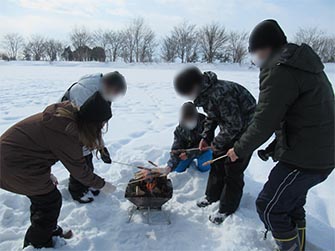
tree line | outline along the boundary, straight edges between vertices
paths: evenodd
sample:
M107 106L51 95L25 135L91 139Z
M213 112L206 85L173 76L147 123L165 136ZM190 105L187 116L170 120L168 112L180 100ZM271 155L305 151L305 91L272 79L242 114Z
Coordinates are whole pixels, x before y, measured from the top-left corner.
M121 30L107 30L99 29L91 32L85 27L75 27L69 34L69 42L67 43L40 35L33 35L26 39L18 33L9 33L2 36L1 47L4 51L0 56L3 60L15 60L20 59L37 61L41 60L52 61L58 60L75 61L106 61L115 62L121 60L126 63L163 61L164 62L180 62L184 63L203 62L211 63L216 62L222 62L243 63L248 57L248 32L230 31L218 23L212 23L200 27L185 21L176 26L164 37L159 39L143 18L135 18ZM335 36L329 36L317 28L299 28L294 37L293 42L309 44L320 56L323 62L335 62Z

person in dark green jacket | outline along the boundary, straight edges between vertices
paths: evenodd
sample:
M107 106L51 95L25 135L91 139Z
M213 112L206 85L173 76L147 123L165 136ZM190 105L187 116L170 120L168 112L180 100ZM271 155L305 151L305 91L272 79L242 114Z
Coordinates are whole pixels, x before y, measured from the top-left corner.
M280 250L304 250L305 242L305 213L304 206L308 189L324 181L332 171L334 167L334 94L331 84L324 71L324 67L318 55L306 44L299 45L287 43L285 34L275 20L265 20L256 26L250 35L249 44L249 51L256 56L255 63L260 66L260 89L259 98L253 122L228 152L228 156L233 161L248 155L268 140L275 131L276 137L274 156L279 161L270 174L267 182L258 197L256 204L259 215L267 229L271 231Z

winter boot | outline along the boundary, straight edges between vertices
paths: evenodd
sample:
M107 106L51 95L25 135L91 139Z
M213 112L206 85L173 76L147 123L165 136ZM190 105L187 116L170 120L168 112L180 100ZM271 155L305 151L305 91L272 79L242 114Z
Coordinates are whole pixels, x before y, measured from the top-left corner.
M294 229L293 231L285 233L275 233L273 232L272 234L278 247L279 251L300 251L300 244L299 237L297 229Z
M197 206L200 208L203 208L208 206L212 204L211 203L205 196L204 198L200 200L197 202Z
M296 222L298 230L299 237L300 243L300 251L305 251L306 234L306 222L305 220L301 220Z
M52 236L62 236L63 234L63 230L58 224L55 229L53 231Z
M218 212L213 214L212 213L209 217L209 220L213 223L217 225L219 225L223 223L228 216L227 214L223 214L223 213Z
M72 196L72 198L82 204L85 204L90 203L94 201L94 197L93 199L92 195L90 191L86 193L83 196L79 197L80 196L76 197Z
M100 190L99 189L89 188L89 190L94 196L98 196L100 194Z

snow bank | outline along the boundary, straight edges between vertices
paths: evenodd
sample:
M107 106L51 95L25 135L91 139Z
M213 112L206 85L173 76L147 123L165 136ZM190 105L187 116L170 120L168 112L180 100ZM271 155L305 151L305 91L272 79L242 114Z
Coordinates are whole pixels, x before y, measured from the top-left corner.
M257 216L254 203L257 195L266 180L273 163L261 161L254 155L246 174L246 186L240 209L221 226L215 226L208 221L208 214L219 208L216 204L207 209L198 209L195 204L196 200L203 196L208 174L190 169L181 174L170 174L174 187L174 196L164 209L171 212L172 225L166 226L147 226L140 217L135 217L132 223L126 224L130 203L124 199L125 186L135 170L115 164L107 165L95 159L96 172L118 186L118 191L112 196L100 195L93 204L81 205L72 201L67 190L68 171L59 163L53 167L53 171L60 181L59 188L63 196L63 205L59 221L61 226L70 228L76 233L72 240L67 241L67 245L58 247L59 250L197 250L251 251L273 250L274 244L272 239L262 240L263 226ZM113 105L113 116L105 140L114 160L125 162L134 162L151 160L163 166L168 158L168 151L173 137L172 133L178 121L178 110L184 100L177 96L172 87L173 76L184 64L151 64L129 65L118 63L100 63L56 62L52 64L44 62L0 62L0 88L1 92L0 103L0 133L2 134L8 127L31 114L41 111L49 104L57 101L67 87L82 75L89 73L118 70L125 75L129 83L128 93L123 99ZM333 173L328 180L310 191L306 208L308 213L308 234L309 247L315 250L334 250L335 217L334 213L335 199L333 193L335 178ZM0 250L21 250L24 235L29 223L29 200L24 197L0 190ZM258 70L247 66L198 64L204 70L214 69L220 78L237 81L248 88L256 97L258 93ZM335 64L330 64L326 67L330 81L335 82Z

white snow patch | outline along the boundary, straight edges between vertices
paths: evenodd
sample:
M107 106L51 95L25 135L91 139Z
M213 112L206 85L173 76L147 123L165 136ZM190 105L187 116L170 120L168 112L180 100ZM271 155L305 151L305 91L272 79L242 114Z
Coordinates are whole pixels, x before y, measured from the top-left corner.
M65 229L71 228L74 233L73 239L67 240L67 244L58 243L57 250L178 250L263 251L273 250L275 244L271 238L263 242L263 226L256 213L255 200L274 164L270 162L264 163L254 155L245 176L246 185L240 209L220 226L216 226L208 221L208 215L219 208L217 204L213 205L206 209L198 209L195 201L204 195L208 174L191 169L181 174L170 174L174 187L174 197L165 207L171 214L172 225L152 226L145 224L141 218L137 218L131 223L126 223L130 204L124 197L125 186L135 170L118 164L107 165L98 160L94 160L96 173L118 185L118 190L112 196L99 195L92 204L81 205L71 200L67 188L68 172L59 162L52 168L60 183L59 188L63 196L63 206L58 223ZM168 158L168 151L172 142L174 128L178 122L179 106L185 101L174 93L172 83L175 73L185 65L179 64L144 64L138 65L66 62L56 62L52 64L41 62L9 62L0 61L0 88L1 92L0 105L0 131L1 135L10 126L29 115L42 111L47 105L57 101L68 87L82 75L89 73L117 70L126 76L129 84L127 95L121 100L113 105L113 115L105 141L115 161L143 163L149 159L164 166ZM311 190L308 196L308 202L306 206L308 223L307 236L311 250L335 250L334 240L335 220L334 208L335 202L334 191L335 177L333 173L327 181ZM0 190L0 250L21 250L24 234L29 225L29 201L26 197ZM247 66L221 64L217 65L199 64L202 70L214 70L220 78L235 81L245 86L257 97L258 93L258 70ZM326 70L331 81L335 82L335 64L327 64Z

